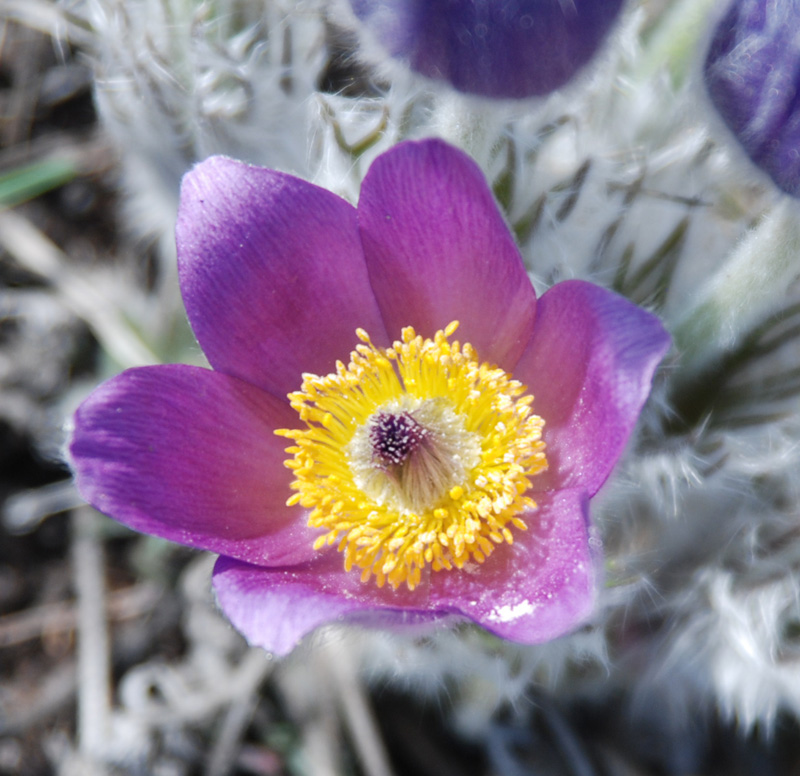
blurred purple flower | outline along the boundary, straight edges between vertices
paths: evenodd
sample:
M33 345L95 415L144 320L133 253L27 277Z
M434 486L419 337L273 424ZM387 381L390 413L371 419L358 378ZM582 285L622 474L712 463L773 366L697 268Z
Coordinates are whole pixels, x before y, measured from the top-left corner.
M459 91L494 98L523 98L548 94L566 84L594 56L619 14L624 0L435 0L349 0L353 9L391 56L405 61L415 71L433 79L446 81Z
M593 610L597 571L588 539L588 501L605 481L631 432L669 339L657 319L609 291L581 281L562 282L537 301L521 258L479 168L459 150L433 140L400 144L377 159L364 180L358 210L331 193L289 175L215 156L198 165L184 179L177 231L180 281L190 322L214 370L175 364L129 370L100 386L78 410L70 452L79 490L98 509L135 529L219 553L213 580L220 607L253 644L286 654L306 632L334 620L394 626L465 617L506 638L531 643L553 638L578 625ZM454 320L470 346L452 341Z
M751 160L769 176L781 190L794 196L800 196L800 0L735 0L714 29L710 47L704 63L704 78L712 102Z

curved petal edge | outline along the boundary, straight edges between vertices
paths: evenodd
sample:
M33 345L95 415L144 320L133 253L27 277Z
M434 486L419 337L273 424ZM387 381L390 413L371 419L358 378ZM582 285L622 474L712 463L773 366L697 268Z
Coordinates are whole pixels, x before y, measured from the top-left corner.
M273 429L296 423L296 417L288 404L242 381L205 369L180 364L130 369L100 386L79 406L69 452L78 490L94 507L134 529L184 544L267 565L305 560L313 554L312 546L316 533L307 528L305 511L285 506L291 476L284 466L286 440L274 435Z
M545 419L543 438L547 446L549 469L533 479L533 489L538 491L580 487L593 496L606 480L628 441L650 392L654 373L670 345L671 340L658 318L611 291L584 281L575 280L558 283L540 297L535 328L528 347L513 375L527 384L534 397L533 409Z
M354 207L336 195L293 176L222 157L210 157L184 176L176 232L180 284L187 312L198 341L214 369L246 380L281 397L299 388L303 371L326 374L334 370L336 359L346 359L356 343L355 329L364 327L378 343L387 339L367 274Z
M464 153L437 139L401 143L375 160L365 178L358 206L358 217L369 275L389 333L396 338L402 328L409 325L428 338L454 320L460 320L458 339L472 343L482 359L495 362L507 369L512 368L528 341L535 317L536 297L513 238L478 165Z

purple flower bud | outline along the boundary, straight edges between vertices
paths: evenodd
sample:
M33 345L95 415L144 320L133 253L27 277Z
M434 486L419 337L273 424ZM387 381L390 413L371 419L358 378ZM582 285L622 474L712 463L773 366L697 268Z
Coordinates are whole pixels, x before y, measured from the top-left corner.
M704 66L704 79L713 104L753 162L772 178L779 188L795 197L800 195L800 38L800 0L736 0L715 28Z
M406 61L413 70L434 79L447 81L458 91L494 98L523 98L547 94L566 84L594 55L619 14L624 0L350 0L352 8L392 56Z

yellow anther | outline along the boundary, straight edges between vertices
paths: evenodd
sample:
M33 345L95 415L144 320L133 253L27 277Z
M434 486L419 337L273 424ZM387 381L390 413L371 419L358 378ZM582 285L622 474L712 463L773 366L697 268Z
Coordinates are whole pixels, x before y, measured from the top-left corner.
M464 489L459 485L450 488L450 498L454 501L458 501L464 494Z

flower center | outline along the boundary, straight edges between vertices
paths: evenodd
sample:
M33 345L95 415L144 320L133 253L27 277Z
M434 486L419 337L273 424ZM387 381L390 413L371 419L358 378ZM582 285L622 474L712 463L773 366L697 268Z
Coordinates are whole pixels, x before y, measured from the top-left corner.
M359 567L364 581L374 576L378 585L417 587L428 564L434 571L463 567L470 558L482 564L498 544L514 542L510 528L527 529L521 514L537 507L529 496L530 478L548 467L541 434L544 421L530 410L533 399L524 386L501 369L479 361L474 347L449 341L458 324L454 322L426 340L409 327L402 331L402 339L386 349L375 347L364 330L356 330L361 342L351 354L348 366L337 361L336 372L323 377L305 374L301 390L288 395L306 428L275 431L294 441L286 466L294 471L293 495L286 504L310 508L309 525L326 530L315 542L315 549L338 543L347 570Z
M389 504L408 514L418 514L434 508L451 489L464 483L470 470L480 463L480 441L477 435L466 430L463 417L457 415L440 397L421 400L406 395L381 407L355 432L347 450L355 484L378 504Z
M370 422L368 437L376 461L387 467L393 466L398 467L402 470L403 466L418 450L421 444L428 435L428 430L415 419L412 414L406 411L401 411L394 413L382 410L374 415Z

